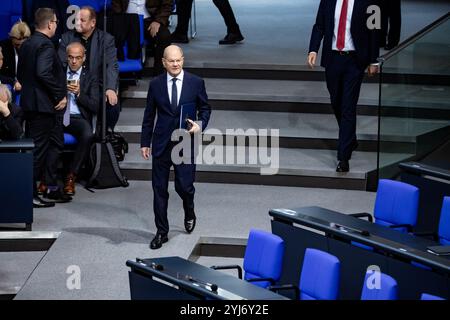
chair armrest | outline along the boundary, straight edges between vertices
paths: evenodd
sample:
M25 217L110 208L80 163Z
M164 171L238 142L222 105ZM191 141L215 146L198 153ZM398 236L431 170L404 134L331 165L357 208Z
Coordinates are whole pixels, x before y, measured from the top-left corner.
M276 282L275 281L273 278L255 278L246 280L248 282L259 282L266 281L270 282L271 286L275 285Z
M373 222L373 216L368 213L357 213L353 214L348 214L351 216L358 218L368 218L369 223L370 222Z
M399 228L406 228L408 233L412 232L413 227L411 226L413 225L407 224L399 224L397 225L390 225L389 228L394 228L392 229Z
M223 265L221 266L212 266L209 268L216 270L224 270L233 269L237 269L238 273L239 280L240 279L242 279L242 268L238 265Z
M287 285L279 285L269 286L267 289L271 291L276 292L284 290L294 290L295 294L295 299L298 300L300 295L300 291L298 286L290 284L285 284Z
M425 231L421 232L414 232L413 235L420 237L430 237L431 239L435 241L439 241L439 237L437 233L435 232L428 231Z

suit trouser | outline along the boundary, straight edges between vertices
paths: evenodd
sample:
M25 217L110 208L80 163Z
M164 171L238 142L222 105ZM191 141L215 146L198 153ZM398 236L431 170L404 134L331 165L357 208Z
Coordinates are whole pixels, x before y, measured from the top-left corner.
M331 60L325 71L327 87L329 92L332 106L339 128L338 152L337 157L339 161L350 160L352 152L356 145L356 107L358 102L360 90L364 74L364 68L361 68L353 54L347 55L341 55L333 52Z
M153 20L150 18L144 19L145 38L151 42L154 47L154 76L160 75L164 72L164 68L162 62L163 55L165 48L172 44L170 39L171 35L169 30L167 26L161 24L159 31L155 37L151 37L150 32L147 30Z
M93 138L92 128L88 121L80 115L70 115L70 123L68 127L64 127L64 131L74 136L77 140L77 146L75 150L72 162L70 168L70 173L73 173L77 175L86 158L87 153L90 148L91 143Z
M174 33L185 35L187 35L189 22L191 16L192 6L193 0L177 0L177 6L178 20L176 29ZM228 0L213 0L213 2L218 9L222 16L227 27L227 33L239 33L240 31L239 26L236 21L233 11L230 4Z
M155 223L157 228L157 232L161 234L167 234L169 230L169 225L167 216L167 212L169 195L168 188L170 169L173 165L175 176L175 189L182 200L185 214L185 220L189 220L195 217L194 210L194 198L195 190L194 186L195 176L195 164L181 164L177 165L172 162L171 154L174 144L175 143L169 142L169 144L160 156L152 158L152 184L154 196L153 206L155 217Z
M56 114L35 112L26 112L26 131L27 137L32 138L35 145L33 151L33 170L34 180L33 189L34 195L37 195L37 191L36 182L44 176L47 185L52 186L57 186L57 169L59 157L64 146L63 123L63 114L61 113Z
M401 0L381 0L381 31L380 44L385 46L386 39L389 46L397 46L400 40L401 28Z

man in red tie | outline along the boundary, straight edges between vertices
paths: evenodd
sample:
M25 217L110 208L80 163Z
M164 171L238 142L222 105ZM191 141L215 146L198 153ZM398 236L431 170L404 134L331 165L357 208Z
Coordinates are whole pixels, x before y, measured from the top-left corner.
M315 24L313 28L309 48L308 63L311 68L315 66L318 52L323 39L321 65L325 70L327 87L330 94L331 103L339 126L339 136L337 157L338 161L336 172L349 172L349 161L353 152L358 146L356 135L356 107L364 74L367 67L369 77L378 72L377 58L379 54L379 49L376 30L369 28L368 23L371 11L367 12L369 6L376 4L376 0L321 0Z

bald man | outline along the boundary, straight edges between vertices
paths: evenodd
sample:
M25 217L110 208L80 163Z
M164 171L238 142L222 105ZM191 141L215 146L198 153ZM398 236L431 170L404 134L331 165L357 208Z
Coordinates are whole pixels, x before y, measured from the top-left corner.
M175 190L183 201L184 215L184 225L187 233L191 233L195 229L196 217L194 210L194 196L195 164L193 160L180 164L171 157L172 151L177 142L172 141L171 136L176 129L186 130L191 136L204 130L208 124L211 112L205 87L204 81L200 78L183 70L184 58L181 48L172 44L165 49L162 62L166 72L155 78L150 82L142 127L141 142L141 156L147 160L152 156L152 184L154 196L153 207L157 232L150 244L150 249L159 249L168 239L169 225L167 217L168 197L169 199L168 187L170 168L174 166L175 178ZM153 125L157 114L156 126ZM191 155L195 154L191 148Z

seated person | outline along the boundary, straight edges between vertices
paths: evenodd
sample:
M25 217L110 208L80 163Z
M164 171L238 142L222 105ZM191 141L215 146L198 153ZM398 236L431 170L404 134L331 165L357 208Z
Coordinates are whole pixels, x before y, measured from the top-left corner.
M10 86L8 87L12 88L14 84L14 78L9 77L4 75L0 73L0 84L4 84ZM2 51L3 51L1 46L0 49L0 71L2 68L4 60L4 57Z
M145 39L150 40L151 45L154 46L154 75L156 76L164 72L162 61L164 49L171 44L170 40L171 36L169 29L169 16L171 15L173 3L174 0L112 0L111 4L113 12L118 13L133 13L145 16L144 17L144 35Z
M0 76L8 78L9 80L8 84L10 84L13 88L16 93L21 90L21 84L16 80L17 73L17 69L18 53L21 46L23 42L29 38L31 34L30 29L26 23L21 21L17 21L12 27L9 33L9 38L4 40L0 42L0 46L2 50L4 60L3 63L3 68L0 61Z
M93 128L92 124L93 116L97 114L99 103L99 94L98 81L90 72L83 68L83 64L86 58L85 47L79 42L72 42L66 47L67 59L67 87L68 91L67 106L63 122L64 128L64 132L70 134L76 138L77 142L76 148L69 168L69 172L65 180L64 189L64 193L68 195L75 195L75 180L85 160L93 139ZM45 185L42 181L38 191L45 192Z
M15 105L11 101L11 93L8 87L4 84L0 84L0 140L17 140L21 138L23 134L22 122L23 116L23 112L21 108Z

